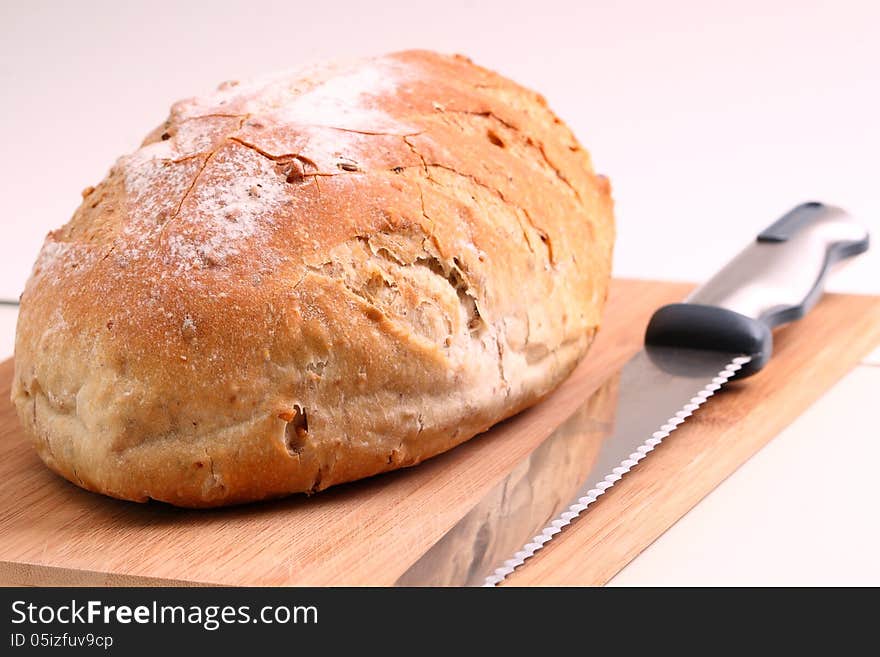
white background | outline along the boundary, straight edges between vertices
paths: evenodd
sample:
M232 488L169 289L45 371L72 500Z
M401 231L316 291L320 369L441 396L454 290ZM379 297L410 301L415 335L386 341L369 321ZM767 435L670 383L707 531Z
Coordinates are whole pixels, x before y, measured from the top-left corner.
M798 202L813 199L842 204L880 235L880 2L743 1L731 3L671 1L663 2L368 2L349 0L326 2L13 2L3 0L0 10L0 124L3 128L0 174L4 200L0 231L0 299L17 297L45 233L70 218L81 189L101 179L117 155L132 150L178 98L208 91L220 81L315 61L417 47L462 53L542 92L592 153L597 168L612 177L619 229L616 275L701 281L773 219ZM625 570L614 582L625 584L880 583L878 495L866 463L880 457L880 438L869 409L880 386L880 368L864 365L857 370ZM834 278L832 289L880 293L880 248ZM0 355L11 354L14 312L0 309Z

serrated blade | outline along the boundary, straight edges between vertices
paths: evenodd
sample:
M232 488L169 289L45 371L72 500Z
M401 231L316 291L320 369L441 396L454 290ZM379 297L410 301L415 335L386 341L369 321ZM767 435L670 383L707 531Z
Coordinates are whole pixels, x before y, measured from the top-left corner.
M628 472L751 359L738 354L664 347L646 347L630 360L619 373L602 385L564 422L397 580L397 586L496 586L551 540Z

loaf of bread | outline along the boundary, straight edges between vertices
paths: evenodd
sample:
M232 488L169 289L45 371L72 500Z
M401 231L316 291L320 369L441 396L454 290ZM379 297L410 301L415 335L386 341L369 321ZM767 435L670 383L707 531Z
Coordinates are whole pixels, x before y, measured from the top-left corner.
M597 329L608 288L614 230L608 180L594 172L588 154L540 96L459 56L412 51L222 85L210 96L181 101L135 152L119 159L102 182L83 191L83 202L67 225L49 234L21 299L12 397L25 430L48 467L84 488L127 500L159 500L187 507L217 506L305 492L411 465L451 448L540 400L567 376L585 354Z

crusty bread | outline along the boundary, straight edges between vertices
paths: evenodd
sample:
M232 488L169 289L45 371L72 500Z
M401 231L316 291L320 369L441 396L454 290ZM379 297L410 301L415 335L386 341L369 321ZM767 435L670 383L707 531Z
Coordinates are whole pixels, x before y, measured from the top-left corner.
M445 451L539 400L564 379L587 350L597 328L608 287L614 230L608 180L594 173L588 155L540 96L459 57L415 51L222 85L212 96L181 101L135 153L121 158L97 187L88 189L71 222L48 236L21 301L12 396L23 424L47 466L83 488L130 500L156 499L183 506L215 506L310 491L409 465Z

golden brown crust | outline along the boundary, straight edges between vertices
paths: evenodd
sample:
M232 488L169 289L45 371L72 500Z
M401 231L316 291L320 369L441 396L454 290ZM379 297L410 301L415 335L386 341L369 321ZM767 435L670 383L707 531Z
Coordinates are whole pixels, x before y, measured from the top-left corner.
M614 229L608 180L594 173L587 154L539 96L462 58L413 51L223 86L210 97L179 102L138 151L119 160L99 186L88 189L71 222L48 236L23 296L17 335L13 402L42 459L55 471L87 489L137 501L156 499L184 506L214 506L314 490L421 461L454 446L535 402L562 381L586 351L598 325L608 286Z

